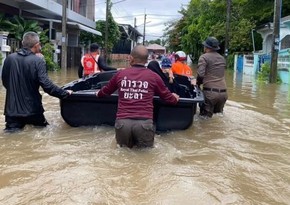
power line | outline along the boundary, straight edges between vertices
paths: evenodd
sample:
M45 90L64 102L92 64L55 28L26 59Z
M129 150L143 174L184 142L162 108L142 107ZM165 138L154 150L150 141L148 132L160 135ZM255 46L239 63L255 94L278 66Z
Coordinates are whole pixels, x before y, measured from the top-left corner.
M120 11L118 7L112 7L111 12L113 16L118 16L120 13ZM115 20L115 17L114 18Z
M164 25L164 22L157 22L159 23L152 24L146 23L146 27L155 27L160 25ZM139 27L141 26L144 25L144 22L143 24L136 26ZM151 21L150 20L150 22L151 22Z
M113 18L125 18L132 17L133 18L139 16L144 16L144 14L139 14L137 15L124 16L116 17Z
M95 2L95 5L105 4L106 2L107 1L104 1L100 2Z
M125 0L118 0L120 1L112 2L112 4L122 3L121 2L127 1Z
M158 14L160 15L154 14L155 15L150 14L146 14L149 16L152 15L153 16L157 16L154 18L158 18L162 17L160 18L165 17L171 17L176 16L174 17L179 17L182 15L162 15ZM131 17L144 16L144 14L137 14L133 15L124 16L114 17L116 18L124 18ZM151 16L150 18L152 18Z
M158 16L170 16L168 17L173 16L183 16L181 14L179 15L175 14L177 15L173 15L161 14L150 14L150 13L147 15Z
M155 37L160 38L165 36L163 35L154 35L146 34L146 37Z
M174 19L179 19L177 18L171 18L173 17L170 18L166 16L162 16L156 17L158 16L154 17L149 16L150 19L160 19L167 20L165 19L169 20Z

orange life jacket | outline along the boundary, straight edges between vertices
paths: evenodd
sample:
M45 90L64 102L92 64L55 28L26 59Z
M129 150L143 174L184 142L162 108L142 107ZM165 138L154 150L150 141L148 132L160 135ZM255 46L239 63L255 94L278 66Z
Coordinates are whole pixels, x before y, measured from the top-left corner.
M186 64L180 61L178 61L173 64L172 65L172 69L171 69L174 74L177 74L187 76L189 77L193 75L191 68Z
M83 72L84 76L90 75L95 73L100 72L100 70L96 62L98 61L99 55L97 54L93 54L87 53L89 54L85 54L82 59L82 64L84 69Z

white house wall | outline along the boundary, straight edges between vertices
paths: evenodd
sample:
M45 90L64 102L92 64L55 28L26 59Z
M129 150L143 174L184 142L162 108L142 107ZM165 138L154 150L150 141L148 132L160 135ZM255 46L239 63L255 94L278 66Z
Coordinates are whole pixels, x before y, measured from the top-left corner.
M288 35L290 34L290 29L285 27L286 28L281 28L280 31L280 41Z
M273 39L273 23L267 23L269 24L265 24L264 27L257 30L257 33L261 34L261 36L263 40L263 48L262 50L264 54L272 53L271 52ZM280 42L288 35L290 34L290 16L288 16L281 19L280 30ZM281 47L281 44L280 45Z
M270 35L269 33L265 39L264 38L263 45L263 53L267 54L271 53L272 46L273 36L271 32Z

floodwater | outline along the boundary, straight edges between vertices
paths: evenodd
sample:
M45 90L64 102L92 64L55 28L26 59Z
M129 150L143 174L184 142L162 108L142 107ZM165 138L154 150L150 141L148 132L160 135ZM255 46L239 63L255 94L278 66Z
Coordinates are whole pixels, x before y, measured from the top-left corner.
M86 127L73 128L65 123L60 114L59 100L43 93L43 103L46 111L45 115L50 124L48 127L41 129L28 126L21 132L13 134L7 134L2 131L5 124L3 114L0 119L0 204L10 205L19 204L37 205L41 204L84 205L142 205L162 204L166 205L219 204L290 204L290 90L288 85L280 85L258 84L252 77L227 72L227 79L229 94L229 99L225 107L224 115L215 115L212 119L202 120L195 116L193 125L187 130L164 133L156 136L154 148L141 150L122 148L117 147L114 137L114 129L108 126ZM77 71L72 69L65 72L50 73L50 77L56 84L62 85L77 78ZM5 89L0 84L0 112L3 113Z

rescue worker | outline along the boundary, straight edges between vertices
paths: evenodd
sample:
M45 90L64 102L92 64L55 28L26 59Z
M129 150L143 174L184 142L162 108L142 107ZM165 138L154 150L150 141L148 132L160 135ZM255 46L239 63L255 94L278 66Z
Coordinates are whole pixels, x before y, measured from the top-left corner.
M177 51L175 54L175 63L172 64L171 72L174 74L172 75L176 74L185 76L189 77L189 81L191 81L191 84L194 85L196 84L196 81L193 75L192 69L188 66L186 62L187 58L185 52L181 51ZM169 80L172 82L172 79ZM172 78L171 75L170 78Z
M101 55L100 57L100 52L98 44L94 43L90 45L90 49L89 53L85 54L81 59L81 63L78 70L78 74L79 78L86 77L95 73L101 72L104 71L116 70L116 68L111 67L107 66L103 57Z
M166 103L175 104L179 101L179 97L176 93L171 93L165 85L160 76L145 67L148 57L148 50L142 45L138 45L133 48L129 57L131 67L120 71L116 73L106 86L102 87L96 94L97 97L104 97L110 95L118 89L118 107L115 125L116 141L121 146L126 146L130 148L134 146L141 147L152 147L154 142L154 134L155 136L153 121L153 102L154 94L159 95Z
M209 37L203 42L204 50L204 54L201 55L198 61L197 72L197 85L203 85L203 89L205 101L200 107L200 115L206 117L211 117L215 113L222 113L226 101L228 97L227 93L225 77L226 62L223 56L216 52L220 49L219 45L219 41L214 37Z
M189 77L193 75L192 72L191 68L186 64L186 60L187 60L186 54L182 51L177 51L175 54L175 63L172 64L172 68L171 69L174 75L175 74L187 76L189 76Z

